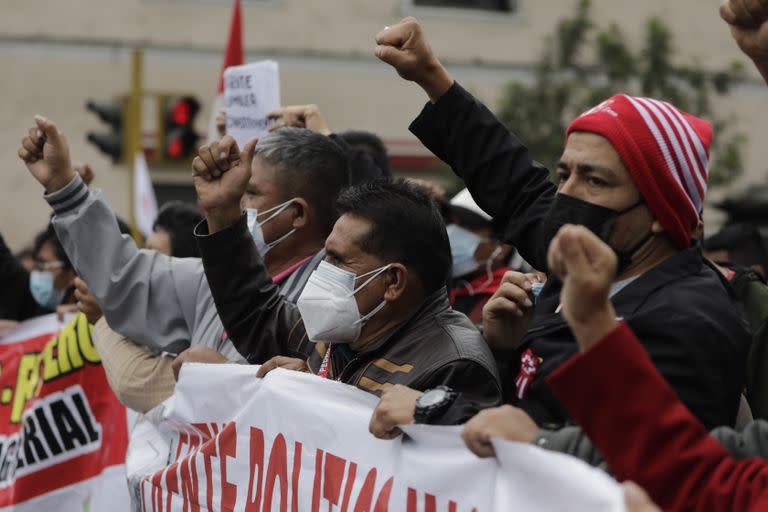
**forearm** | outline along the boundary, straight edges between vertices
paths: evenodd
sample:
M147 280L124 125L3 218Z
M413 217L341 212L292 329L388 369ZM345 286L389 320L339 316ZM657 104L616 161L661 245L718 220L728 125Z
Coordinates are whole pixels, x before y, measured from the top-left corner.
M188 346L190 332L182 301L177 292L177 283L193 291L202 278L202 269L198 264L197 277L190 263L176 265L174 260L155 251L139 250L132 238L121 235L115 216L98 194L88 191L78 175L59 192L46 196L55 213L53 224L60 240L78 275L86 282L96 298L107 320L115 330L143 345L171 352L181 351Z
M146 412L158 405L172 395L175 387L171 358L154 355L110 329L103 317L95 324L92 337L95 346L100 356L109 383L119 400L126 406L139 412Z
M198 226L196 233L209 286L220 318L230 338L239 352L250 362L262 362L274 356L290 354L289 336L303 334L303 324L297 307L282 297L266 269L247 228L245 215L241 215L236 222L216 232L209 234L205 223Z
M455 82L435 104L428 104L410 126L411 131L439 158L451 166L455 173L462 178L480 207L493 217L505 240L515 245L526 260L539 269L546 269L545 252L538 234L541 219L546 213L555 193L555 186L550 182L548 170L534 161L525 146L479 101Z
M677 398L674 392L657 371L629 327L623 323L585 353L576 356L547 379L553 391L605 458L619 480L632 480L644 487L665 510L747 510L755 496L755 490L764 486L768 478L768 465L764 462L736 463L719 443L713 439Z

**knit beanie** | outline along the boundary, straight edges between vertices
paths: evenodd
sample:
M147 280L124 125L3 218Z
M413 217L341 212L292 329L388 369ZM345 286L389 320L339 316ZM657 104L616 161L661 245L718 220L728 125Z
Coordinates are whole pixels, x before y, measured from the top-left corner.
M654 216L664 228L676 246L682 249L691 246L691 234L698 226L707 186L709 150L713 135L711 123L684 112L663 101L620 94L614 96L576 118L568 128L566 138L573 132L588 132L600 135L607 139L618 153L631 175L645 202Z

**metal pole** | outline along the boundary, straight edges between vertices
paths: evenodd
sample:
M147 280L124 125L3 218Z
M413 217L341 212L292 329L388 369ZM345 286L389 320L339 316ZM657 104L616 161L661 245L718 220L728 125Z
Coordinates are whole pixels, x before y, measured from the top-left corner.
M135 189L136 157L137 153L142 150L142 121L141 123L143 68L143 51L136 47L132 53L131 86L131 91L129 96L127 118L127 156L126 162L128 163L130 171L130 216L133 238L140 244L141 236L136 225Z

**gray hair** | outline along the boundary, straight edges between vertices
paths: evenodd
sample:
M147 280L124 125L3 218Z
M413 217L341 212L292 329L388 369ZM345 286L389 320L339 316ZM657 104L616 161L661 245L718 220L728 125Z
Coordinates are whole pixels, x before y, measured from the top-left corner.
M341 190L349 184L350 167L348 158L344 150L329 137L303 128L286 127L275 131L260 139L255 148L254 157L260 157L277 171L275 175L285 200L295 197L302 197L317 210L320 223L327 237L336 219L335 202Z

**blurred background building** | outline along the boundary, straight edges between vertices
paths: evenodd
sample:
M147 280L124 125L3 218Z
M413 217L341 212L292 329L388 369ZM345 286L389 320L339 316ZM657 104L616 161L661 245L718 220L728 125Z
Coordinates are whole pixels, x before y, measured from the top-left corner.
M231 0L7 0L0 7L0 94L4 100L0 109L1 231L14 250L28 244L50 215L39 188L16 157L19 142L37 112L56 120L69 138L73 160L89 162L98 174L93 187L101 188L115 211L128 218L130 199L130 173L126 166L115 165L86 140L86 132L102 128L96 117L85 109L87 99L109 99L129 91L131 51L136 46L144 49L144 88L195 95L203 104L195 123L200 134L207 129L230 19ZM497 107L505 84L511 80L530 81L545 42L563 18L572 15L578 0L242 0L246 62L270 58L279 61L283 104L317 103L333 130L362 129L380 134L389 149L391 164L396 173L448 179L441 167L406 129L427 98L417 86L405 82L372 55L376 32L410 14L421 20L433 48L457 79L492 108ZM710 205L767 180L768 168L762 137L768 130L768 89L736 47L718 13L719 0L593 0L593 20L604 25L618 23L631 45L642 45L645 18L658 15L672 31L678 56L709 69L723 68L735 60L744 62L747 77L728 97L716 99L715 109L725 117L734 116L748 139L744 147L744 173L728 185L711 191ZM172 197L193 197L188 166L152 168L152 176L160 202ZM707 222L716 225L723 221L723 213L707 211ZM525 140L525 125L515 130ZM151 140L151 127L144 130Z

